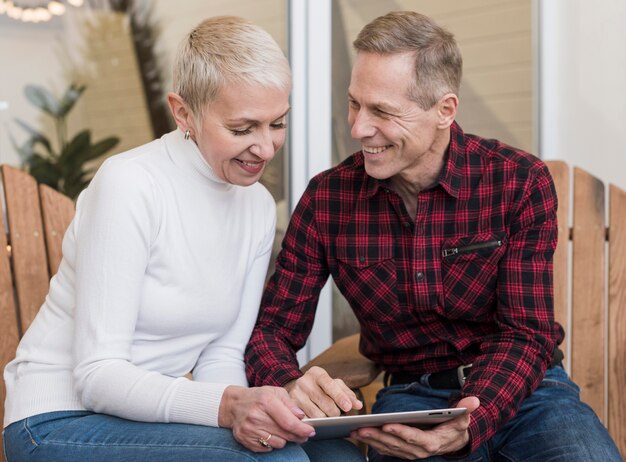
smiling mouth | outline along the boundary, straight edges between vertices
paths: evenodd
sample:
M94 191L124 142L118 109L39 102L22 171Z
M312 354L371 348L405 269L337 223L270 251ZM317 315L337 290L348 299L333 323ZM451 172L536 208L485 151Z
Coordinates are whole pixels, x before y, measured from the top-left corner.
M244 161L240 159L232 159L237 162L241 169L249 174L256 175L263 171L265 163L265 161Z
M244 166L254 168L259 167L263 165L264 161L259 161L255 162L245 161L238 159L233 159Z
M362 146L362 150L364 153L371 154L377 154L381 153L391 147L391 145L387 145L385 146Z

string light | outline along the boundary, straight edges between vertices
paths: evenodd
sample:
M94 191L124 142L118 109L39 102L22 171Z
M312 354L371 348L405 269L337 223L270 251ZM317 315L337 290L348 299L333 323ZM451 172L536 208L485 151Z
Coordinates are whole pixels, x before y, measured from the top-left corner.
M84 0L54 0L34 6L17 6L13 0L0 0L0 14L4 14L13 19L25 22L37 23L50 21L53 17L63 15L67 9L66 4L75 7L80 7L84 5Z

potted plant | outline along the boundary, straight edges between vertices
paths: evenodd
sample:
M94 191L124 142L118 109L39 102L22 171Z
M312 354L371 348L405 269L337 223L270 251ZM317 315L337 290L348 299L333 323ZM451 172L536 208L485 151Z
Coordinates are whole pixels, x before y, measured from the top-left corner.
M93 143L91 137L91 131L87 129L81 131L69 140L67 126L67 116L87 87L83 85L71 84L59 101L44 88L36 85L28 85L25 89L25 95L32 104L53 118L56 135L56 150L49 138L22 120L16 119L17 123L30 134L29 138L19 147L13 138L13 144L21 158L22 166L40 183L44 183L74 199L88 184L95 172L94 168L90 168L85 164L100 157L115 147L120 141L118 137L109 137L97 142Z

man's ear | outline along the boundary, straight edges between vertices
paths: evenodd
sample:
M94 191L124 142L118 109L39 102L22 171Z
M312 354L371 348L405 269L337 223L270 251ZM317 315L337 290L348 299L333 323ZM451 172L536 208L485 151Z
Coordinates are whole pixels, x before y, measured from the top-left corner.
M167 102L171 113L178 127L184 132L189 129L191 135L195 135L196 131L194 118L190 108L180 95L170 91L167 95Z
M438 106L438 129L445 129L450 127L454 121L456 116L458 105L458 98L456 94L452 93L447 93L441 98L437 104Z

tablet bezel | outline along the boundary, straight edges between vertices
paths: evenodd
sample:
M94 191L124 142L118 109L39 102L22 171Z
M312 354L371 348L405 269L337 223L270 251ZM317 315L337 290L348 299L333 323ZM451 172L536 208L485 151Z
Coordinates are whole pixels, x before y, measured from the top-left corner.
M306 418L302 420L315 428L316 434L312 439L318 439L341 438L349 436L351 432L359 428L366 427L381 427L385 424L390 423L396 423L419 427L431 427L452 419L465 413L466 408L445 408L443 409L435 409L415 411L398 412L375 414L353 415L334 417L312 418Z

